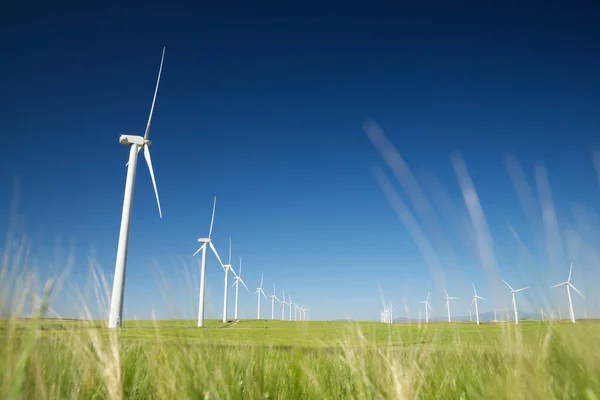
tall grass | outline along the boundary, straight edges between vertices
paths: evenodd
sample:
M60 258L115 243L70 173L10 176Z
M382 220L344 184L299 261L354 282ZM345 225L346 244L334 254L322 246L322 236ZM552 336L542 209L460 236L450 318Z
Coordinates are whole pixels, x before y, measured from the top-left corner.
M120 331L106 329L104 321L82 321L39 318L49 305L42 300L31 319L5 319L0 326L2 332L0 352L0 397L7 399L125 398L130 399L166 398L243 399L287 398L293 399L402 398L545 398L597 399L600 395L600 324L592 321L578 323L526 321L519 326L488 324L477 326L468 323L416 325L398 324L261 321L241 321L234 326L223 328L220 322L210 320L207 329L194 328L194 321L128 321ZM44 298L48 298L50 285L46 284Z

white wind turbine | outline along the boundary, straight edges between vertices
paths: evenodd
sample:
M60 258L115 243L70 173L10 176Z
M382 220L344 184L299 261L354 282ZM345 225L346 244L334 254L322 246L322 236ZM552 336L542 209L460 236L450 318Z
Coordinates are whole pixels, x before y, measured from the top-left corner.
M284 321L285 319L285 306L287 303L285 299L285 294L283 290L282 292L282 300L280 301L281 307L281 320Z
M573 285L571 283L572 268L572 264L571 262L570 269L568 279L567 281L553 286L551 287L554 288L562 286L566 286L567 290L568 297L569 303L570 318L573 324L576 322L574 313L573 308L571 294L570 290L571 288L584 298L585 298L583 294ZM560 307L559 309L559 315L560 313Z
M425 305L425 309L426 323L430 322L429 321L429 309L433 309L432 308L429 303L430 293L428 293L426 300L420 303Z
M260 319L261 303L261 293L266 300L267 300L267 298L262 288L264 274L261 274L261 280L260 287L258 287L255 293L256 295L257 293L258 300L257 319Z
M482 300L488 300L484 298L477 295L477 293L474 284L472 284L473 286L474 291L474 295L472 304L476 305L475 306L476 322L478 326L480 323L479 319L478 304L477 300L479 299Z
M231 239L230 237L229 246L229 259L228 264L224 265L223 268L225 273L224 282L224 293L223 314L223 318L222 322L227 324L227 319L228 297L228 276L230 269L237 279L237 275L233 269L231 263ZM237 299L237 293L236 296Z
M210 248L218 260L223 269L226 269L220 258L212 242L211 236L212 234L214 220L216 205L216 195L214 199L211 221L209 230L209 234L207 238L198 238L198 242L203 243L199 249L193 254L193 257L197 255L202 250L201 263L200 290L199 297L198 327L202 327L204 323L204 313L205 291L206 260L207 247L211 247Z
M450 297L447 292L445 288L444 287L444 291L446 296L446 306L448 314L448 320L449 324L451 321L450 304L450 300L453 300L459 298L457 297Z
M289 309L289 321L292 321L292 301L291 296L288 295L288 297L289 301L287 302Z
M149 169L157 201L160 218L162 218L162 213L149 150L151 143L148 138L164 60L165 48L163 49L160 66L153 99L147 124L144 136L128 135L120 135L119 143L130 146L129 157L125 188L118 245L114 276L108 325L109 328L120 328L122 324L124 290L126 266L128 249L129 229L133 194L137 164L137 158L139 151L144 150L144 156Z
M388 323L391 324L393 324L393 312L397 310L393 308L392 304L390 304L389 308L388 306L389 315L389 319Z
M239 288L239 283L241 283L246 289L249 293L249 291L247 287L241 277L242 265L242 257L240 257L240 262L239 273L235 275L235 279L234 284L236 288L235 297L234 319L238 320L238 308Z
M511 291L512 295L512 302L514 313L515 320L515 324L519 324L518 309L516 304L516 300L515 293L529 289L529 287L526 287L515 290L504 280L503 281L508 287Z
M272 312L271 319L274 320L274 310L275 312L274 305L275 305L274 303L276 299L279 302L281 302L277 297L275 293L275 284L273 283L273 293L271 296L271 310Z

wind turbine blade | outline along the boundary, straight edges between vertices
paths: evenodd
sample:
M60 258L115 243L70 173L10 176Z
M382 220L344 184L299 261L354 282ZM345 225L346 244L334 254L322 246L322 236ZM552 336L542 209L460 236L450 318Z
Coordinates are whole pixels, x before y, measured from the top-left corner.
M241 278L242 264L242 258L240 255L240 264L239 271L239 275Z
M217 258L223 269L225 269L224 265L221 260L212 242L209 242L210 247Z
M477 296L478 299L482 300L487 301L487 299L480 296Z
M448 293L444 287L443 289L446 295L446 297L449 297Z
M204 247L206 244L203 244L193 255L193 257L197 255Z
M511 291L515 291L514 290L504 279L502 279L504 283L508 286Z
M158 207L160 218L162 218L162 213L160 204L159 197L156 184L155 179L150 153L149 149L147 145L143 145L144 152L144 156L150 172L151 178L155 193L158 206Z
M163 49L160 66L156 85L153 99L150 112L146 130L144 135L144 139L147 140L148 138L150 128L156 99L160 81L162 70L164 58L164 56L166 48L164 46Z
M233 274L236 279L239 278L237 274L234 269L230 267L229 269Z
M477 295L476 289L473 283L472 284L474 290L474 294Z
M568 281L566 282L570 282L571 277L572 273L572 269L573 265L571 261L569 274Z
M264 273L261 273L261 282L260 287L262 290L263 284Z
M472 302L471 305L475 303L476 301L476 297L474 297Z
M580 295L584 298L586 297L575 287L575 286L570 283L569 282L569 286L573 289Z
M216 195L214 198L213 209L212 214L211 221L208 238L210 239L212 234L214 220L216 205Z
M551 287L552 288L554 288L566 285L570 282L562 282L564 283L560 283Z
M229 260L228 264L231 265L231 251L232 247L231 240L231 236L229 239Z
M268 299L263 290L262 289L261 287L260 291L263 296L267 301Z
M240 281L244 287L245 287L248 292L249 292L249 290L242 279L240 277Z
M529 289L529 287L523 287L525 288L521 288L514 291L517 292L523 291Z
M430 293L429 291L427 297L426 301L429 301L430 297Z

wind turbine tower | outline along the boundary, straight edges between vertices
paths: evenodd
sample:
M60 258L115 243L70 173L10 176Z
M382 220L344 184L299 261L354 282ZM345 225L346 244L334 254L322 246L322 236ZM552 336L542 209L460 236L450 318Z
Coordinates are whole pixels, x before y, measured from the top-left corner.
M212 214L208 237L206 238L199 238L197 242L202 243L200 248L192 255L195 256L202 250L201 264L199 304L198 321L198 327L203 327L204 323L204 313L206 274L206 259L207 247L211 247L210 248L218 260L223 269L225 268L213 244L211 239L213 227L216 205L216 195L214 199Z
M508 287L511 291L512 297L512 303L514 312L515 324L519 324L518 309L516 304L516 300L515 293L523 291L529 289L529 287L526 287L515 290L504 280L503 281Z
M553 286L551 287L554 288L562 286L566 286L569 304L570 318L573 324L576 322L572 303L571 292L570 290L571 288L584 298L585 298L583 294L571 283L572 268L572 264L571 262L570 269L568 279L567 281ZM559 309L559 315L560 313L560 307Z
M260 287L258 287L255 293L256 294L257 294L258 305L257 310L257 319L260 319L261 309L261 294L267 301L267 298L262 288L263 282L264 274L261 274L261 280Z
M283 290L282 292L282 300L280 301L281 307L281 320L284 321L285 319L285 306L287 303L285 299L285 294Z
M484 301L488 299L478 296L474 284L472 284L473 286L474 291L474 295L472 304L476 305L475 306L476 322L478 326L480 323L479 319L478 304L477 299L484 300Z
M445 288L442 290L444 290L446 297L446 305L448 316L448 322L451 323L451 319L450 304L450 300L453 300L459 298L457 297L450 297L447 292Z
M428 294L426 300L420 303L425 305L425 311L426 323L430 322L429 321L429 309L433 310L432 309L429 302L430 297L430 293L428 291Z
M239 289L239 284L241 283L246 289L249 293L249 291L247 287L241 277L242 265L242 257L240 257L240 261L239 274L236 275L235 278L234 284L236 288L235 297L234 319L238 320L238 309Z
M273 293L271 296L271 310L272 312L271 319L274 320L274 309L275 301L276 299L279 303L280 302L275 293L275 284L273 283Z
M165 48L163 49L156 86L145 133L143 137L134 135L120 135L119 142L124 145L130 146L129 157L124 196L120 229L118 244L108 323L108 328L120 328L122 324L124 290L129 237L132 202L137 164L138 153L143 149L146 162L148 166L156 197L160 218L162 218L162 214L149 148L151 144L148 138L164 60Z
M222 322L227 324L227 319L228 297L228 276L230 269L236 278L237 276L231 265L231 239L230 237L229 246L229 259L228 264L224 265L223 267L225 275L224 280L224 293L223 314L223 318Z

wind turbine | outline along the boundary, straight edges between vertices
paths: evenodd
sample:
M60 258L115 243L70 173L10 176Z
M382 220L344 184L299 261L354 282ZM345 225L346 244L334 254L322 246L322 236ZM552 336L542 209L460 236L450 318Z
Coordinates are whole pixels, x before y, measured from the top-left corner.
M473 286L474 291L474 295L472 304L476 305L475 306L476 322L478 326L480 323L479 319L478 304L477 300L479 299L482 300L488 300L484 298L477 295L477 293L474 284L472 284Z
M571 283L572 268L572 264L571 262L570 269L568 279L567 281L556 285L552 286L552 288L560 287L561 286L565 286L567 287L567 291L569 303L570 319L571 317L572 324L576 322L574 313L573 308L571 294L570 290L571 288L584 298L585 298L583 294L573 285ZM560 313L560 309L559 307L559 311Z
M291 296L288 295L288 297L289 301L287 302L289 309L289 321L292 321L292 301Z
M391 303L388 309L389 311L389 323L392 324L393 324L393 312L397 310L393 308L392 304Z
M429 309L432 309L429 302L430 295L429 291L427 297L425 301L421 302L421 304L425 304L425 311L426 323L430 322L429 321Z
M285 319L285 306L287 303L285 299L285 294L283 290L282 292L282 300L280 301L281 307L281 320L284 321Z
M210 248L218 260L223 269L226 269L220 258L213 244L211 239L214 220L216 205L216 195L214 199L212 214L208 237L206 238L198 238L198 243L203 243L199 249L193 254L193 257L197 255L202 250L201 263L201 272L199 302L198 323L198 327L202 327L204 324L204 313L205 291L206 260L207 247L211 247Z
M242 257L240 257L240 262L239 273L235 276L235 280L233 286L234 284L236 288L235 297L235 304L234 315L234 319L238 320L238 303L239 287L239 283L241 283L246 289L249 293L249 291L247 287L241 277L242 263Z
M275 294L275 285L273 282L273 290L274 290L272 295L271 296L271 308L272 314L271 319L274 320L274 303L276 299L279 303L280 301Z
M503 281L508 287L511 291L512 295L512 303L514 311L515 323L515 324L519 324L518 311L516 303L516 300L515 293L529 289L529 287L526 287L515 290L504 280Z
M144 136L128 135L120 135L119 143L130 146L129 157L126 180L120 229L114 276L108 325L109 328L120 328L122 324L124 290L126 266L128 249L129 230L133 194L137 164L138 153L143 149L146 162L148 166L156 197L160 218L162 218L162 214L149 148L151 144L148 138L164 60L165 48L163 49L156 86L148 120Z
M227 323L228 288L228 274L230 269L233 273L235 278L237 275L233 269L231 263L231 239L230 237L229 246L229 260L228 264L224 265L223 268L225 273L224 284L224 292L223 315L223 323Z
M448 322L451 323L450 302L450 300L458 299L456 298L458 297L450 297L447 292L445 288L444 287L444 291L446 296L446 306L448 314Z
M266 295L264 293L263 288L262 290L263 280L264 274L261 274L261 280L260 287L258 287L255 293L256 295L257 293L258 301L258 310L257 319L260 319L261 304L261 300L260 295L262 294L265 299L267 299Z

